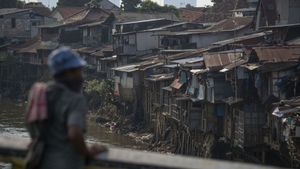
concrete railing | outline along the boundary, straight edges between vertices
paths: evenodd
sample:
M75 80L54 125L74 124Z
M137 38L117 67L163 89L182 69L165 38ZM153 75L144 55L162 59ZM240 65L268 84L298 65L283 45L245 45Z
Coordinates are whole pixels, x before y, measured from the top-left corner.
M107 153L97 156L91 163L87 168L106 168L104 169L113 168L131 168L129 169L139 168L148 169L146 168L169 169L276 169L276 167L271 167L256 165L233 162L221 161L191 157L182 156L174 155L169 155L149 152L133 150L129 149L124 149L111 147ZM19 138L15 138L7 137L5 138L0 138L0 161L5 163L12 164L13 168L20 169L24 164L24 159L26 152L26 148L29 142L29 139Z

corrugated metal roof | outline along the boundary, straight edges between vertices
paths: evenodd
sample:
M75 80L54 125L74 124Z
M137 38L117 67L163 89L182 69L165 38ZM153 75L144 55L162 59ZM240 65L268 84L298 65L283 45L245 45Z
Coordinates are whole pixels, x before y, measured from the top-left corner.
M242 52L236 51L237 52L232 52L233 51L226 53L227 52L211 53L204 53L204 60L206 68L211 69L222 68L222 67L230 64L236 61L241 59L242 57Z
M290 27L299 27L300 25L300 23L296 23L294 24L284 24L274 25L262 27L260 28L269 29L279 28Z
M77 51L78 53L87 54L91 54L100 50L102 49L100 48L86 47L81 47L83 48L75 49L75 51Z
M178 89L179 89L183 86L182 82L181 84L179 79L175 79L170 86L173 88Z
M300 37L298 37L296 38L291 40L286 43L289 45L300 45Z
M102 25L102 24L106 22L104 21L97 21L99 22L94 22L87 24L82 25L79 27L90 27Z
M169 86L165 87L163 87L162 90L163 90L171 92L172 90L173 89Z
M239 8L241 9L236 9L230 11L232 12L255 12L256 10L256 8Z
M167 64L169 65L165 65L162 67L167 68L176 68L180 66L177 64Z
M235 38L225 40L212 43L212 45L226 45L228 44L240 42L246 40L253 39L266 36L272 34L272 32L270 31L266 32L255 33L248 35L244 36L240 36Z
M206 29L194 29L185 31L177 32L166 32L154 34L157 36L179 36L186 35L203 34L221 32L231 32L237 30L243 29L250 25L253 21L253 17L234 17L236 18L231 18L225 19L217 23Z
M153 81L154 82L167 80L172 79L174 78L174 74L172 73L170 74L163 74L155 75L151 75L151 77L147 78L144 79L146 80Z
M25 9L11 8L4 8L0 9L0 15L5 15L17 13L22 12L29 11L32 9Z
M288 61L297 60L300 58L300 46L273 46L271 47L260 47L254 48L255 52L256 52L258 57L260 61L275 62L284 62Z
M241 67L243 67L249 70L251 70L251 71L256 69L260 67L261 65L258 63L249 63L247 64L241 65Z
M228 97L230 98L226 98L222 100L223 102L229 105L231 105L239 103L244 101L244 99L242 98Z
M115 67L117 68L112 68L112 70L123 72L133 72L139 70L139 65L125 65L127 66Z
M129 65L122 66L114 68L112 68L112 70L124 72L132 72L140 70L146 70L146 69L162 65L162 63L161 63L157 60L152 60L150 61L146 61L133 64Z
M191 73L196 75L199 74L205 73L209 71L209 69L194 69L190 70Z
M201 62L205 59L202 57L195 57L193 58L188 58L176 60L171 61L171 63L182 64L189 64L194 63Z
M235 61L234 62L229 64L230 65L226 65L222 70L219 71L222 72L226 72L231 70L248 62L248 60L242 59Z
M292 62L278 62L276 63L272 62L268 62L259 67L258 70L264 73L265 72L275 72L289 69L297 66L298 65L299 65L298 61L294 61Z
M99 60L106 61L113 61L117 60L117 55L114 55L114 56L102 58Z

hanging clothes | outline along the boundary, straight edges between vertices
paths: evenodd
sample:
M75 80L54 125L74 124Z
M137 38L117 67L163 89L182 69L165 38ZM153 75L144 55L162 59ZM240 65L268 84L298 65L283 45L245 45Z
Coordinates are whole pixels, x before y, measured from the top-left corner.
M244 79L248 79L249 75L248 77L248 73L247 73L245 68L240 68L240 66L237 70L237 77L239 80Z
M191 87L196 88L200 87L199 86L199 81L197 76L195 74L194 76L193 74L192 79Z
M201 84L199 84L199 91L197 99L200 100L204 100L205 98L205 86Z
M255 87L258 89L260 89L262 85L262 81L261 76L260 74L255 74Z
M181 71L180 74L180 83L184 84L185 83L186 83L188 79L187 74L185 71Z

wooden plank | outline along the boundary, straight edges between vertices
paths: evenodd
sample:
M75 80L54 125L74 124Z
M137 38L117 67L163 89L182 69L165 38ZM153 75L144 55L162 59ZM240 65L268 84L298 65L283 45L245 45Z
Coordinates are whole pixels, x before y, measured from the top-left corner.
M93 164L97 164L99 167L104 164L110 166L122 166L122 168L138 168L142 167L147 168L162 168L185 169L276 169L276 167L270 167L248 164L234 162L218 161L214 160L183 156L173 155L169 155L143 151L139 151L135 150L110 147L108 152L97 156L95 161L93 161ZM28 139L20 138L2 137L4 138L0 138L0 156L19 156L24 157L29 140Z

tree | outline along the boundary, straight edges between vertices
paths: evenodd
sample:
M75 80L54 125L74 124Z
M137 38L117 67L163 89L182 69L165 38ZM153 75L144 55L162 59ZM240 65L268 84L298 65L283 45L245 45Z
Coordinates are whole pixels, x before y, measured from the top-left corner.
M87 97L88 103L90 108L92 109L96 109L96 110L102 107L102 109L105 105L113 103L115 99L113 92L114 88L113 84L107 81L91 80L85 82L83 87L84 89L84 93Z
M89 0L59 0L57 4L57 6L62 6L75 7L79 7L83 6L87 3L91 1Z
M150 0L147 0L143 1L140 5L139 10L143 12L157 12L161 10L162 6L161 6L158 4Z
M177 16L179 15L179 11L178 10L175 6L171 5L167 5L161 6L158 4L150 0L146 0L141 3L139 8L138 9L143 12L171 12L177 15Z
M123 0L121 6L121 8L125 11L136 11L138 6L142 3L142 0Z
M24 2L19 0L0 0L0 8L22 8L24 4Z

